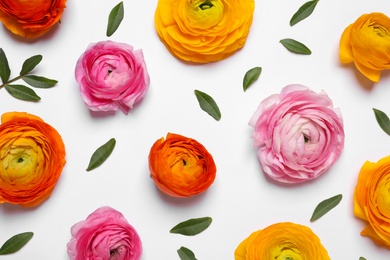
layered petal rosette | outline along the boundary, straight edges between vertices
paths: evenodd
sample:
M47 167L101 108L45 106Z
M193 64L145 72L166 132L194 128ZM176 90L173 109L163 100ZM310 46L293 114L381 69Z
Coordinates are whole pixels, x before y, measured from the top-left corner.
M76 80L79 84L82 97L85 103L90 110L97 111L116 111L119 107L126 115L133 106L143 98L149 88L150 80L142 50L135 50L132 46L125 43L119 43L111 41L101 41L101 42L90 44L85 52L81 55L76 64L75 73Z
M24 0L0 0L0 19L6 28L13 33L22 37L34 39L41 36L48 32L53 26L59 22L66 7L66 0L32 0L28 1Z
M264 172L274 180L285 183L296 183L311 180L320 176L332 166L342 153L344 145L344 135L343 122L340 110L334 107L331 100L324 91L317 93L302 85L289 85L282 89L281 93L272 95L261 102L249 123L254 129L252 136L254 140L254 145L258 150L258 156Z
M137 260L141 259L142 251L142 242L137 232L133 226L128 223L122 213L110 207L106 206L98 209L92 213L84 220L73 225L71 229L72 238L67 247L68 254L71 260Z
M390 69L390 18L382 13L376 12L360 16L357 20L346 28L342 34L340 41L340 49L339 53L341 63L349 63L354 62L357 69L371 81L378 82L380 78L381 71Z
M271 225L262 230L255 231L247 238L240 243L236 249L234 255L236 260L262 260L266 259L285 260L330 260L327 250L323 246L318 236L309 228L305 226L289 222L284 222Z
M354 214L359 218L365 221L368 225L361 231L361 235L371 238L376 244L390 249L390 191L390 155L381 159L377 162L372 162L366 161L363 165L360 171L357 184L354 193Z
M207 63L221 60L226 58L244 46L252 23L255 3L254 0L159 0L155 14L155 24L156 30L161 40L172 54L181 60L199 63Z
M5 203L18 204L22 206L29 207L35 206L39 204L49 197L61 174L65 163L65 148L62 138L56 130L37 116L21 112L9 112L3 114L1 118L0 133L0 203Z
M174 197L191 197L207 190L214 181L216 174L216 166L212 156L201 143L195 140L178 134L168 133L166 139L162 138L156 141L151 148L149 155L149 166L151 177L154 181L157 187L163 192Z

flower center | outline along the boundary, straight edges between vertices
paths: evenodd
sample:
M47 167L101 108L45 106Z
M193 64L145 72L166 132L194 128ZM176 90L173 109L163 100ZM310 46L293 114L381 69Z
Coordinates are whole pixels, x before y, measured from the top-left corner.
M199 5L199 8L203 10L212 8L214 5L208 0Z

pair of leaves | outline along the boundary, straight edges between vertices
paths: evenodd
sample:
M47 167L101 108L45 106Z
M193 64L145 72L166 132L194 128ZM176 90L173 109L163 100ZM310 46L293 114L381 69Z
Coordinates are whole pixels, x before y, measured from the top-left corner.
M14 253L21 249L22 247L30 241L34 234L32 233L34 232L25 232L13 236L9 239L1 246L0 251L0 255L6 255Z
M194 91L197 99L202 110L206 112L212 117L216 120L219 121L221 118L221 113L218 106L213 98L207 94L198 90L196 90Z
M319 203L316 207L311 217L310 221L312 222L318 219L324 215L339 204L342 198L342 194L338 194Z
M117 30L123 19L124 15L124 6L122 1L116 5L111 11L109 15L107 28L106 33L107 36L109 37Z
M111 139L101 146L95 150L95 151L91 157L88 167L87 166L86 171L90 171L96 168L102 164L111 154L116 144L116 142L115 138L111 138Z
M209 227L212 222L212 218L210 217L204 217L200 218L194 218L181 222L175 226L170 230L170 233L183 234L181 235L192 236L199 234ZM179 256L181 260L197 260L194 253L189 249L185 247L181 246L177 251Z
M388 116L383 111L373 108L374 113L377 121L382 130L387 134L390 135L390 121Z
M42 55L35 55L27 59L23 63L22 68L18 76L10 80L11 71L8 62L7 58L4 51L0 47L0 77L3 83L0 87L5 87L5 88L9 94L16 98L27 101L37 101L41 99L35 92L34 90L24 85L18 84L9 84L21 79L26 83L31 86L37 88L50 88L56 85L58 81L40 76L32 75L28 75L43 59Z
M313 1L309 1L302 5L294 14L290 20L290 26L292 26L305 19L312 14L319 0L311 0Z

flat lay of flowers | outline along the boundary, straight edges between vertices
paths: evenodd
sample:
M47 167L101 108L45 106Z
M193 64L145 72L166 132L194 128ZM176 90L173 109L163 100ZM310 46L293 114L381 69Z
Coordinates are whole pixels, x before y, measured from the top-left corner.
M175 0L132 1L53 0L0 1L0 259L113 260L216 260L311 260L315 259L382 260L390 257L390 6L386 1L347 1Z

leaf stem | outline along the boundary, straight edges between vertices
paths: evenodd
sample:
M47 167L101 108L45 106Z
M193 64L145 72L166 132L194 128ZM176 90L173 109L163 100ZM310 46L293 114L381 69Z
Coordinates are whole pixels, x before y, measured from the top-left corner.
M20 75L16 77L10 80L9 80L1 85L0 84L0 89L10 84L11 83L16 81L20 79L24 76L26 75Z

